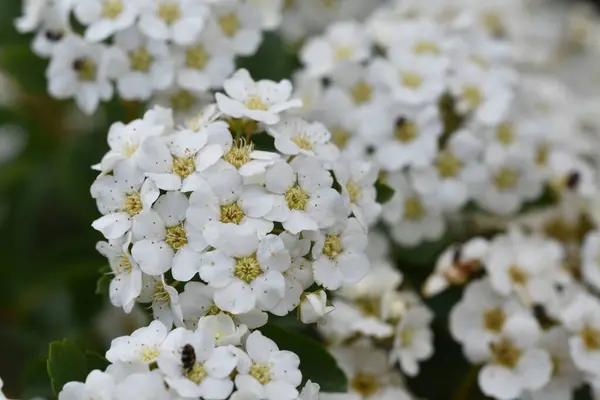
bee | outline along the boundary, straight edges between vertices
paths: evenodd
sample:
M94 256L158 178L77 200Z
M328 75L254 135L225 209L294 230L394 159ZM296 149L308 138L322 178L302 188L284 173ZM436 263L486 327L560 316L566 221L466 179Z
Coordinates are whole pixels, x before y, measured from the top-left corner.
M181 355L181 359L184 369L189 370L193 367L196 361L196 356L195 351L192 345L191 344L187 344L182 348Z

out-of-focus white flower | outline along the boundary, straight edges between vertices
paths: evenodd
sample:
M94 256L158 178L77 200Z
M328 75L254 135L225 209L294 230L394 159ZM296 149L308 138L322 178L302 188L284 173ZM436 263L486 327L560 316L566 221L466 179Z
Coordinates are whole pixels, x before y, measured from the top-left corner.
M316 323L327 314L332 311L335 307L327 305L327 294L323 289L316 292L307 294L300 303L300 318L303 323L307 324Z

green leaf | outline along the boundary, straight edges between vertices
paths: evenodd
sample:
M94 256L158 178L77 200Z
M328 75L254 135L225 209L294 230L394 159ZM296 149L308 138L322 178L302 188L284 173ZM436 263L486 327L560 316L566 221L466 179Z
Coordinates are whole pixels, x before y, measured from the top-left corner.
M49 354L47 364L48 373L50 377L53 389L56 395L60 392L65 384L72 381L77 381L81 382L85 381L88 371L88 363L85 355L71 339L65 339L62 341L55 341L50 344Z
M376 201L381 204L388 202L393 196L395 192L395 190L390 187L386 184L378 180L375 184L376 193L377 193Z
M12 45L3 48L0 54L0 63L4 71L13 77L18 83L21 88L26 91L32 93L45 93L47 87L45 75L46 61L40 58L33 53L28 44Z
M87 369L90 371L95 370L99 370L104 371L110 364L106 358L97 353L90 351L86 351L85 354L87 362Z
M317 341L288 330L273 324L269 323L259 329L263 334L272 340L278 345L280 349L294 352L300 359L300 369L302 373L304 382L309 379L321 386L321 391L326 392L346 392L348 383L344 372L340 369L335 360L321 344Z
M110 266L107 265L102 267L99 271L101 275L98 279L96 285L95 294L104 294L108 293L110 283L112 279L111 270Z

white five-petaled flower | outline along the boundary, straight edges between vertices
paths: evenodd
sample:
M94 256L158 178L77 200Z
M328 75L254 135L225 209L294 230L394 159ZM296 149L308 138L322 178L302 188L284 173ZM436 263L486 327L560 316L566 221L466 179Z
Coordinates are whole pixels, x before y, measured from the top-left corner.
M283 80L277 83L269 80L262 80L255 82L251 77L248 71L244 69L240 69L230 78L222 84L226 94L217 93L216 98L219 108L223 113L234 118L245 118L265 123L271 125L278 123L280 119L279 113L291 108L301 106L301 100L291 100L292 90L292 86L289 80Z
M248 391L253 393L261 399L274 400L294 400L299 396L296 388L300 385L302 378L299 368L300 360L296 354L288 351L280 350L272 340L262 335L259 331L255 331L246 340L245 347L247 354L239 351L237 368L238 374L235 379L236 387L241 391Z
M238 55L247 56L254 54L262 41L261 20L260 12L254 4L250 1L241 2L239 1L223 1L213 6L211 10L212 14L206 29L211 35L218 37L223 51Z
M229 376L236 366L237 359L229 346L215 346L215 339L213 333L199 328L193 332L180 327L170 332L161 346L159 356L157 360L159 368L166 376L164 381L182 397L199 397L220 400L226 399L231 393L233 389L233 382ZM194 351L193 364L184 366L182 353L186 351Z
M155 362L159 354L159 348L167 336L168 331L167 328L161 321L155 320L146 327L139 328L129 336L124 336L113 339L110 347L106 354L106 359L112 363L122 362L133 363L144 363L149 364Z
M289 164L282 160L275 162L272 166L268 167L265 176L265 185L268 191L274 193L274 202L273 209L265 218L275 221L282 222L284 229L295 235L304 230L315 230L328 228L347 217L347 211L344 206L342 197L336 190L332 188L333 180L331 173L322 166L319 160L313 157L298 156Z
M168 285L165 281L164 276L157 276L143 275L143 286L142 291L137 300L141 303L151 303L151 307L154 318L161 321L169 330L173 325L178 326L183 326L183 316L178 291L172 286Z
M139 10L140 2L136 0L82 0L75 3L74 14L81 23L87 26L85 33L85 39L94 42L99 42L104 40L116 32L124 30L132 26L137 18Z
M107 373L102 372L98 370L93 370L87 377L84 383L75 381L66 383L62 389L58 396L59 400L84 399L108 399L112 398L115 386L115 382L112 376Z
M394 343L390 356L391 362L398 362L403 372L410 376L416 376L419 372L419 362L429 358L433 353L433 334L430 325L433 318L433 312L423 305L417 305L411 307L408 311L402 318L395 329Z
M205 2L197 0L158 0L145 3L140 12L140 17L138 26L142 33L155 40L171 40L175 43L181 45L188 45L194 42L198 37L204 28L206 19L210 12L209 8Z
M275 138L275 148L286 155L293 155L303 154L307 156L313 156L325 161L335 161L339 156L339 151L335 145L330 141L331 137L330 133L324 125L318 122L309 122L301 118L291 117L283 120L268 129L269 134Z

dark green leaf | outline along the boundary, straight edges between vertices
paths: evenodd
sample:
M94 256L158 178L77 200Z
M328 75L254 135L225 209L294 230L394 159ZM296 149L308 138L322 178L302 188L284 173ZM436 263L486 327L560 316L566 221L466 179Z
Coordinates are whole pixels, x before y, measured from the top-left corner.
M104 371L108 366L110 364L106 358L94 352L86 351L85 354L87 362L87 367L88 371L97 370Z
M379 180L375 183L375 187L377 194L376 201L381 204L385 203L390 200L393 196L395 191L390 187L384 183Z
M45 76L46 61L36 56L31 50L27 43L22 45L14 45L8 46L2 49L0 60L3 70L13 77L18 83L23 90L33 93L45 93L47 86Z
M108 293L110 281L112 280L111 269L109 265L101 267L99 271L101 275L97 280L95 294L104 294Z
M280 349L291 351L298 355L301 361L300 368L304 381L309 379L314 382L320 384L322 392L346 392L348 383L345 375L337 364L335 360L319 342L291 331L284 329L281 327L270 323L260 328L260 331L276 343Z
M88 372L86 355L80 350L72 340L68 339L61 341L55 341L50 344L49 355L47 363L48 373L50 377L55 394L58 394L66 383L73 381L77 381L81 382L85 381Z

